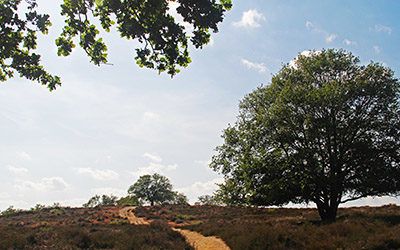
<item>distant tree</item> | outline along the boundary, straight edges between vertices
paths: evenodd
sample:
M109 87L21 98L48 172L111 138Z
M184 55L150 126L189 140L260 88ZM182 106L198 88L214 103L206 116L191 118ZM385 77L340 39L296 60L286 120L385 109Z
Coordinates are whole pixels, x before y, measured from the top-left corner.
M7 217L11 216L16 215L22 212L24 210L14 208L14 206L9 206L8 208L0 213L1 216Z
M200 1L188 0L171 1L161 0L134 1L130 0L63 0L61 6L61 15L65 17L65 25L61 34L56 41L59 56L69 56L78 43L85 52L92 62L96 65L107 63L107 47L103 39L99 37L100 27L107 32L114 26L123 38L139 42L143 46L136 48L135 60L139 66L155 69L159 72L166 72L172 76L179 72L179 67L186 67L191 61L188 50L190 42L195 48L201 48L209 42L211 31L218 32L218 25L223 19L224 13L232 7L231 0L204 0ZM16 73L30 80L37 81L53 90L61 84L60 77L49 74L40 63L41 56L34 52L37 46L37 33L47 34L51 24L49 14L38 14L36 0L0 0L0 81L5 81ZM192 26L193 30L185 30L184 26L169 13L172 2L178 6L177 13L184 21Z
M216 149L217 153L212 160L211 167L225 175L226 182L222 186L225 196L237 203L259 205L282 205L289 202L298 203L316 203L322 221L335 221L339 204L369 196L399 195L400 191L400 85L392 70L377 63L371 63L366 66L360 66L358 58L345 51L330 49L301 55L293 62L284 66L282 70L272 78L271 84L260 87L243 99L240 104L240 112L236 123L225 130L223 135L224 143Z
M113 206L117 205L117 203L118 197L117 197L113 195L105 195L99 196L101 195L96 195L92 197L91 197L87 203L83 204L83 207L89 207L94 208L92 207L109 206Z
M221 205L221 201L214 195L203 195L198 197L198 202L199 200L200 205Z
M129 196L121 197L121 198L117 200L117 205L122 206L138 206L142 205L138 198L133 195L127 195Z
M43 210L47 207L44 205L40 204L36 204L35 206L30 209L30 211L34 212L38 212Z
M183 193L175 192L174 193L174 197L172 203L172 204L179 205L187 205L189 204L188 199Z
M169 203L173 201L175 197L175 193L172 189L172 185L167 177L161 175L156 173L152 175L146 175L140 176L138 180L128 189L128 193L137 197L140 201L144 201L149 202L151 206L158 204L165 203Z

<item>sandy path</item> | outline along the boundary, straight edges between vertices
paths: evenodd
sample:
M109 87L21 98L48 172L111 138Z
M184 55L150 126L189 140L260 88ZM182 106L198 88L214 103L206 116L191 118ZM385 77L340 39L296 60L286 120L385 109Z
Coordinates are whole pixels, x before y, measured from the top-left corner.
M230 248L226 245L224 241L214 236L205 237L199 233L193 231L173 228L172 229L180 233L185 237L187 242L193 247L198 250L230 250Z
M129 220L130 224L137 225L149 225L149 222L147 221L143 218L136 217L134 212L135 208L136 207L124 207L126 208L122 208L119 212L120 217L125 218Z
M175 231L178 232L185 237L186 241L193 247L197 250L230 250L230 248L226 245L224 241L218 238L213 236L205 237L199 233L188 230L179 229L175 228L171 228ZM142 218L136 217L134 213L135 207L126 207L119 210L119 215L123 218L127 218L131 224L138 225L149 225L149 222Z

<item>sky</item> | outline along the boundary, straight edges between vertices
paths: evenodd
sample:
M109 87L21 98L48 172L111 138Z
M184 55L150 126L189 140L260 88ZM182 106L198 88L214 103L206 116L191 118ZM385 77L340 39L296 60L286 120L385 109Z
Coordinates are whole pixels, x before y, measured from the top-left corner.
M39 10L51 14L52 28L47 36L40 36L38 52L42 54L43 63L49 72L61 76L63 85L53 92L49 92L46 87L17 77L0 84L0 211L11 205L21 208L28 208L38 204L51 204L55 202L71 206L79 206L96 194L126 195L126 190L142 175L157 172L169 177L174 188L186 194L193 203L199 195L211 194L222 180L221 176L209 169L208 165L216 146L222 144L221 133L229 123L234 123L237 115L239 101L258 86L268 84L272 76L277 73L284 63L288 63L303 51L327 48L342 48L356 54L364 65L372 61L379 62L393 69L398 78L400 70L400 23L397 16L400 11L400 1L392 0L316 1L278 0L233 0L233 9L227 13L218 33L213 35L211 43L201 50L190 49L193 62L177 76L172 79L167 75L140 68L134 62L135 42L123 40L115 31L103 34L109 48L109 62L114 64L98 67L90 63L85 54L77 47L69 57L58 57L54 40L61 31L63 20L59 15L61 1L47 0L38 0ZM353 202L348 205L378 205L390 203L400 204L400 199L387 197L373 199L369 198Z

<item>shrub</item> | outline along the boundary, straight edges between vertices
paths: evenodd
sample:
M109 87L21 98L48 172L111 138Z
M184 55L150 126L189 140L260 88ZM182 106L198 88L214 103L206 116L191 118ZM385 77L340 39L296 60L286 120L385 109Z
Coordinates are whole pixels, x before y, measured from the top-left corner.
M11 206L9 207L5 210L1 212L1 216L3 216L7 217L15 215L20 213L21 212L23 211L21 209L17 209L12 206Z

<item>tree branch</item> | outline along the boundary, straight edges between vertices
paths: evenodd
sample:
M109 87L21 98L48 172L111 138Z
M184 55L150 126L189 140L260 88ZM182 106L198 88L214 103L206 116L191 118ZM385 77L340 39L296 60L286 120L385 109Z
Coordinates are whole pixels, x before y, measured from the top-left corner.
M346 199L342 201L340 201L340 204L347 203L345 202L353 201L358 199L368 197L366 196L374 195L372 194L366 194L362 195Z

